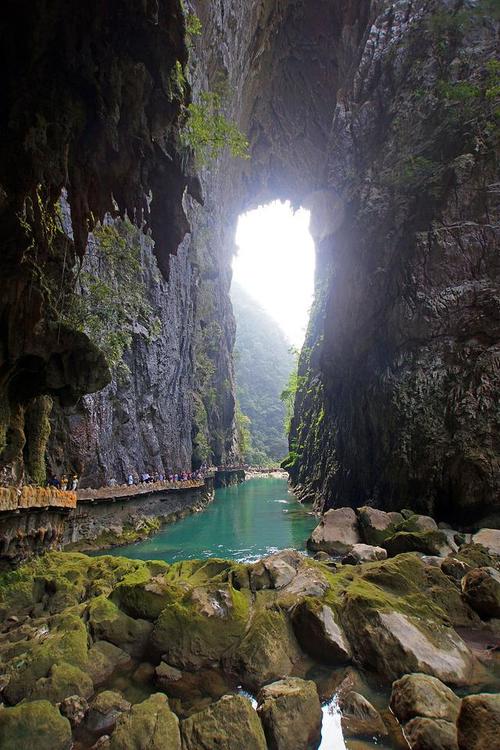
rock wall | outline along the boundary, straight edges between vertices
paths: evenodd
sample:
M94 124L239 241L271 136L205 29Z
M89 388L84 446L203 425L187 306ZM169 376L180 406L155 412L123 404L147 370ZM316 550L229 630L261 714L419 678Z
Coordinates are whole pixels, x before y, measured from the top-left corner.
M326 186L335 191L340 220L318 243L316 300L300 365L301 382L291 437L291 475L302 497L325 507L370 503L387 508L415 507L443 518L465 521L499 513L500 483L498 410L500 309L499 305L497 119L492 102L498 95L498 67L494 60L498 24L486 3L415 2L385 3L371 3L370 19L356 47L346 27L338 54L345 74L339 87L327 155Z
M7 1L0 25L2 78L4 82L1 117L2 141L0 149L0 373L0 466L3 482L43 481L48 412L47 394L65 406L77 403L83 395L103 388L111 380L107 363L100 349L65 320L65 305L75 286L79 263L85 252L89 230L108 212L148 222L156 241L155 250L160 270L167 277L169 255L175 253L188 227L181 201L188 186L196 193L196 184L186 173L190 158L181 157L177 136L181 105L189 96L189 87L174 86L176 71L187 60L184 14L179 0L144 3L128 0L80 3L51 0L33 9L32 3ZM58 199L66 188L72 215L74 242L70 242L59 224Z

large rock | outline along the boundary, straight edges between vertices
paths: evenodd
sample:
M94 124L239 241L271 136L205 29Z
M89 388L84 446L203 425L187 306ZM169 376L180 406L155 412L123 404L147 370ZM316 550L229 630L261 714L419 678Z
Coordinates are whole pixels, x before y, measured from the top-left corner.
M107 641L96 641L89 650L88 655L88 663L85 668L86 673L90 676L95 686L103 684L116 672L118 673L130 669L133 663L132 659L129 653Z
M283 611L277 608L258 610L253 616L248 631L239 644L233 655L229 655L228 659L233 667L240 674L244 684L253 689L258 689L264 684L284 678L293 674L295 664L303 659L303 654L295 637L291 624Z
M342 563L356 565L362 563L383 560L387 558L387 551L381 547L361 543L353 546L351 550L342 559Z
M329 509L322 517L321 521L313 531L307 542L308 548L314 551L324 551L334 555L344 555L351 550L354 545L362 542L359 531L356 514L352 508Z
M469 609L462 600L456 586L437 568L427 566L415 555L399 555L398 557L358 568L346 568L343 585L337 586L337 611L355 657L363 665L392 680L413 672L424 672L435 676L450 684L469 684L476 661L468 648L449 623L470 624Z
M394 512L387 512L366 506L357 509L359 523L364 541L368 544L378 546L390 536L394 534L398 525L403 522L403 517L400 513Z
M394 714L401 723L405 723L416 717L424 717L444 720L455 723L460 707L460 700L455 693L438 679L430 675L417 673L415 674L408 674L393 683L390 701L390 707Z
M111 733L115 727L118 718L121 714L130 710L131 704L123 698L122 694L112 691L104 691L96 696L91 705L85 720L85 728L91 733L98 736Z
M141 703L134 705L128 713L123 713L118 717L115 730L112 735L109 746L110 750L181 750L181 743L178 719L170 709L167 697L161 693L157 693Z
M164 609L155 623L151 641L158 653L164 656L166 662L180 669L194 670L204 667L218 666L223 658L228 658L231 651L236 648L245 634L250 611L249 591L238 591L228 584L222 584L216 587L197 587L183 597Z
M388 734L387 728L384 723L379 713L369 701L362 695L354 691L350 691L339 696L339 706L342 715L341 722L344 737L373 736L375 735L384 736Z
M134 619L123 612L109 599L104 595L91 600L89 607L89 624L91 631L96 639L108 641L134 656L140 658L144 652L153 627L151 623L141 619Z
M479 568L469 571L463 578L461 584L464 596L472 608L483 618L496 618L500 617L500 573L493 568L490 567L486 568Z
M367 650L371 651L383 674L393 677L410 672L422 672L433 675L446 682L458 685L469 684L472 676L474 661L471 653L463 641L453 629L443 627L433 628L431 623L424 624L417 619L396 611L376 613L366 625L365 633Z
M458 744L460 750L491 750L499 746L500 732L500 694L483 694L466 696L462 702L457 722Z
M94 691L94 687L91 678L83 671L79 668L70 664L64 662L60 662L51 666L48 676L37 680L29 695L32 700L41 699L47 699L53 703L57 703L71 696L78 695L86 699L90 697Z
M319 745L321 734L322 715L320 702L315 683L297 678L289 678L268 685L261 690L258 696L258 705L257 712L262 722L269 750L308 750Z
M432 517L412 513L405 517L401 524L398 526L398 530L405 531L412 531L416 532L423 531L434 531L438 530L438 526L436 522Z
M472 536L472 543L482 546L487 550L489 554L500 556L500 529L494 529L484 528Z
M249 700L240 696L231 695L223 697L214 704L183 721L181 725L183 745L183 750L266 750L266 740L261 723Z
M439 719L423 718L419 717L411 720L404 726L404 734L411 750L458 750L457 737L457 730L455 724Z
M324 662L335 665L340 665L349 662L351 658L351 649L344 633L337 621L330 606L314 600L306 599L295 607L292 614L293 627L298 641L304 651L320 662Z
M4 750L30 750L34 748L38 750L69 750L72 745L72 739L70 722L50 703L45 700L26 702L12 708L0 708L0 747Z
M418 552L428 555L444 556L450 554L452 550L448 543L446 535L443 531L435 530L425 530L423 531L398 531L392 536L386 539L383 544L389 556L393 556L407 552Z

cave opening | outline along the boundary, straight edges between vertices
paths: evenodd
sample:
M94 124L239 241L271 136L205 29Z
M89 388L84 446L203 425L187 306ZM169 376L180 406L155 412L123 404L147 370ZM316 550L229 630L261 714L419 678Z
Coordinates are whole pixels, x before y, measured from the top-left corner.
M291 346L299 349L303 344L314 292L315 250L314 241L309 230L310 212L302 207L295 209L289 201L275 200L240 215L236 231L237 252L233 260L233 286L238 285L276 322Z

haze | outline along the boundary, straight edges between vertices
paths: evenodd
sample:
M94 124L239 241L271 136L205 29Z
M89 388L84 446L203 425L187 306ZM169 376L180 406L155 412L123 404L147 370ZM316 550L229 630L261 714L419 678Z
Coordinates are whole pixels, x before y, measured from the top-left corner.
M300 348L303 343L314 293L314 244L309 231L309 212L304 209L293 211L289 202L276 201L240 216L236 233L237 254L233 261L233 277L278 323L290 343Z

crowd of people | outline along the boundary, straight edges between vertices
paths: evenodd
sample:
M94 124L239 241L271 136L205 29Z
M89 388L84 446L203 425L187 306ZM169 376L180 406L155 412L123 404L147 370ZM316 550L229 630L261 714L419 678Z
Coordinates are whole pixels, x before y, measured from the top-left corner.
M182 482L187 481L200 480L204 478L204 469L200 469L196 471L168 472L152 472L154 473L144 472L138 475L135 471L128 474L126 484L130 486L138 485L161 482ZM110 486L116 486L116 480L112 479L108 482Z
M129 472L124 483L130 487L142 485L151 483L166 482L172 483L203 480L207 473L215 470L224 471L237 469L241 469L241 466L210 467L204 463L197 471L177 471L155 472L151 473L144 471L139 474L135 471ZM60 478L53 473L46 482L46 487L54 487L63 491L77 491L79 483L79 478L76 474L70 475L63 474ZM120 484L115 478L111 478L107 483L109 487L116 487Z
M46 487L54 487L63 491L77 491L79 482L79 478L76 474L69 476L64 474L60 478L56 475L52 474L49 478L46 483Z

